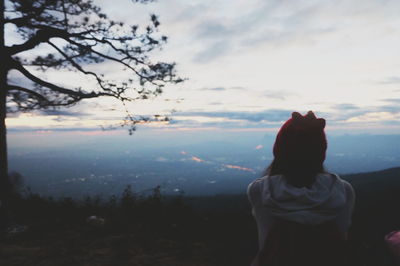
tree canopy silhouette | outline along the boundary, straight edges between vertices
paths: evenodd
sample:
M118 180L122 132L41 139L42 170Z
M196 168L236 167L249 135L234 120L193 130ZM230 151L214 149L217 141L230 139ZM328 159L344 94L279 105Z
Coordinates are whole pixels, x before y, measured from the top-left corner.
M126 25L122 22L112 20L97 6L90 0L0 0L1 17L0 34L1 63L0 70L0 155L1 159L0 172L1 199L8 192L7 173L7 154L5 118L7 113L43 109L72 106L82 100L100 97L109 97L117 99L123 102L140 100L159 95L167 83L177 83L183 81L176 74L174 63L158 62L151 60L149 52L161 46L167 41L167 37L159 34L157 30L160 24L157 15L150 15L149 24L141 28L137 25ZM60 80L56 83L46 80L40 72L62 69L92 78L94 87L70 87L68 80ZM128 80L110 80L105 74L94 71L89 65L108 62L120 65L122 70L130 72ZM5 29L14 30L13 40L18 39L18 43L7 45L12 41L5 38ZM16 71L24 79L10 79L10 71ZM138 120L129 115L130 122L135 124ZM141 3L152 2L152 0L132 0Z

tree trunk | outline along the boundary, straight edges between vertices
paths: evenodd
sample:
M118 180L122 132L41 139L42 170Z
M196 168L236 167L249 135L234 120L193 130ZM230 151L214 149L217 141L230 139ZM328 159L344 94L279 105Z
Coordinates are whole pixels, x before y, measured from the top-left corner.
M7 85L7 75L8 69L5 63L9 60L6 60L5 46L4 37L4 0L0 0L0 63L0 126L0 199L3 205L7 200L11 190L8 174L7 146L6 137L6 126L5 122L6 116L6 97L7 93L6 89Z
M1 75L0 80L1 78L0 101L0 199L5 200L10 191L10 186L8 176L8 166L7 154L6 131L6 127L5 123L6 113L6 96L5 85L3 81L5 76L4 73L0 73Z

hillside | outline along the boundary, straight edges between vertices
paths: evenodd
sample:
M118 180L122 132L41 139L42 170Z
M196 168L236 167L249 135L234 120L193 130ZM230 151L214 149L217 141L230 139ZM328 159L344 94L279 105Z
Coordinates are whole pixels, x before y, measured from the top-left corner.
M169 265L216 265L220 266L248 265L257 248L257 239L255 223L251 215L246 195L218 195L210 197L163 197L156 188L152 196L145 198L131 192L128 187L119 199L115 198L105 201L90 197L84 202L78 203L68 199L57 201L32 195L25 199L15 200L15 219L18 223L30 226L26 232L14 234L2 233L0 244L0 265ZM354 185L357 197L353 223L350 232L350 246L353 256L353 265L374 266L389 266L393 265L383 243L384 235L400 227L400 215L397 210L400 199L400 168L391 168L383 171L348 175L343 177ZM96 226L86 223L87 216L96 215L105 218L105 224Z

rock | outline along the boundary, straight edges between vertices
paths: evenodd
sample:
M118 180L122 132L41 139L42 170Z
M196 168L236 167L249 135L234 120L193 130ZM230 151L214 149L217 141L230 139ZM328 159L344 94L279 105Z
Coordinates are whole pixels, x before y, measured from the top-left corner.
M6 229L6 233L9 235L15 235L23 233L27 231L28 230L28 226L24 225L13 225L11 226Z
M104 218L93 215L94 216L89 216L86 220L87 223L92 226L103 226L105 224L105 220Z

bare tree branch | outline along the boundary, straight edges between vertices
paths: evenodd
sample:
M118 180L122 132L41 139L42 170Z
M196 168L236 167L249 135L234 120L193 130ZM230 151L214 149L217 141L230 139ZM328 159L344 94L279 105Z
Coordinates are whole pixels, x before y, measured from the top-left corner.
M68 36L69 35L67 32L49 27L48 29L45 29L37 31L35 35L25 42L25 43L17 45L14 45L10 47L7 47L7 50L10 55L14 55L21 52L29 50L34 48L41 43L46 42L51 38L56 37Z
M4 24L8 24L11 23L17 25L15 26L22 25L30 20L33 16L34 15L30 15L30 16L19 17L17 18L9 19L5 19Z
M69 56L65 53L59 48L54 44L52 42L48 41L47 43L48 43L55 49L68 61L79 71L86 75L90 75L94 77L97 81L98 85L104 90L109 90L109 88L106 88L103 84L103 80L95 73L91 71L87 71L82 68L79 64L74 61L72 57Z
M32 95L39 100L49 103L49 100L47 98L40 94L34 91L20 86L14 85L7 84L7 90L9 91L14 90L21 91L29 94Z
M93 31L90 30L76 33L68 33L67 31L47 26L42 26L40 30L37 31L35 35L25 42L21 44L10 46L12 47L6 47L7 51L10 55L14 55L21 52L29 50L34 48L38 45L46 42L52 38L56 38L56 37L64 39L71 37L78 37L89 33Z
M117 62L123 65L134 72L134 73L142 79L147 81L154 85L159 85L147 77L143 75L130 65L122 61L122 59L120 59L110 56L104 54L93 49L92 47L83 45L68 38L66 40L72 44L73 44L83 49L87 49L93 53L96 54L101 57L112 61Z
M26 77L32 81L40 85L48 88L54 91L65 94L69 95L74 98L81 99L93 98L101 96L109 96L116 97L117 95L109 93L103 92L94 92L86 93L82 91L76 91L58 86L52 83L47 82L39 78L32 74L26 69L22 66L22 64L14 60L13 64L13 68L17 70L23 74Z

